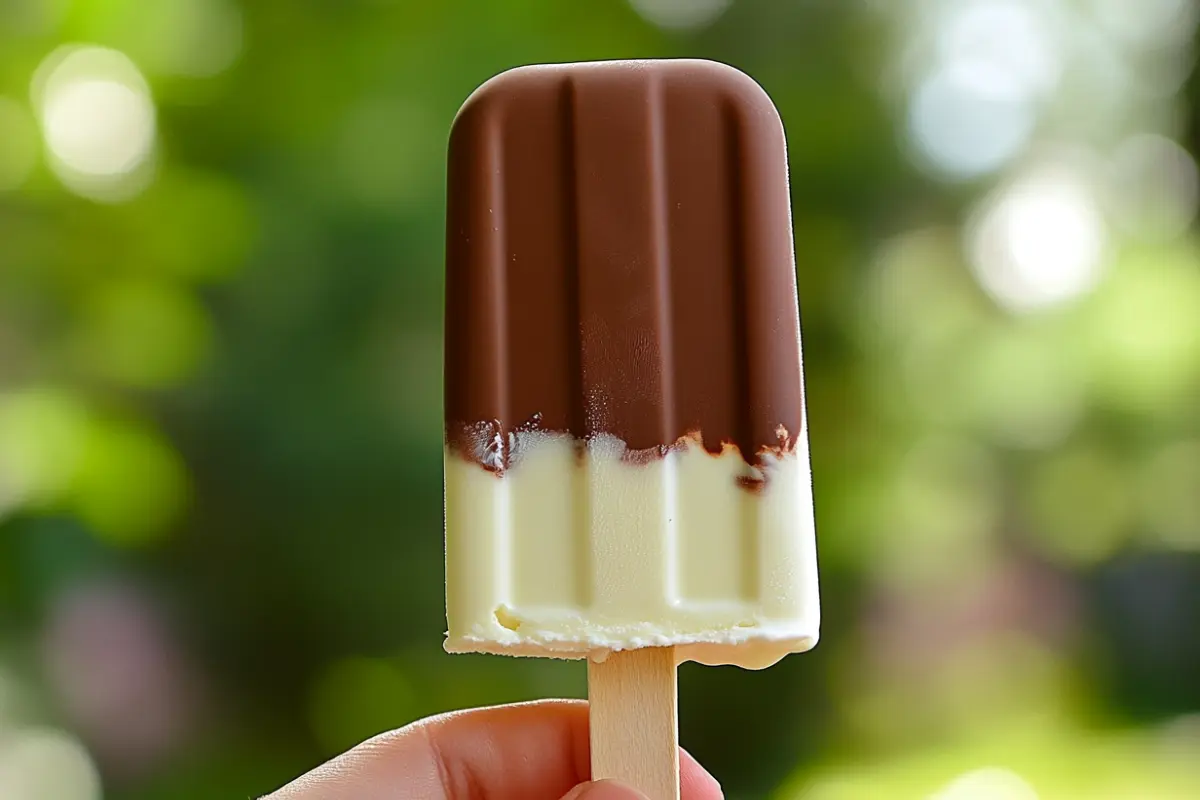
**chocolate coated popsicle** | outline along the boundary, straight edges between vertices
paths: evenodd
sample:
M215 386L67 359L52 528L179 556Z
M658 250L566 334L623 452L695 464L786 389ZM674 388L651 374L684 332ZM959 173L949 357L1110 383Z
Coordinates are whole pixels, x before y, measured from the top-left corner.
M469 97L455 120L450 140L447 237L445 391L448 650L579 658L645 647L674 647L678 658L759 668L816 644L819 608L784 132L776 109L757 83L730 67L706 61L672 60L523 67L494 77Z

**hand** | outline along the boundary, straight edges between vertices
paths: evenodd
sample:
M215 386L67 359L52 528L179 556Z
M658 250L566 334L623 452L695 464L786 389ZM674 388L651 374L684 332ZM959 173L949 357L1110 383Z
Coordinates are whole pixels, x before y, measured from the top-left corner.
M398 730L375 737L306 774L263 800L561 800L645 800L639 792L609 781L590 782L587 704L581 701L546 701L457 712L425 719ZM681 752L681 800L723 800L719 783L685 752Z

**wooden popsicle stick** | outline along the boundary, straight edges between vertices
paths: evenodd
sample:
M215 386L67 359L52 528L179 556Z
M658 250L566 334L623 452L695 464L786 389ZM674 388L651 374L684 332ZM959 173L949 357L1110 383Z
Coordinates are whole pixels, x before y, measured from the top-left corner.
M590 739L592 780L615 779L641 791L651 800L680 800L676 661L673 647L654 647L611 653L604 662L588 661L588 691L590 706Z

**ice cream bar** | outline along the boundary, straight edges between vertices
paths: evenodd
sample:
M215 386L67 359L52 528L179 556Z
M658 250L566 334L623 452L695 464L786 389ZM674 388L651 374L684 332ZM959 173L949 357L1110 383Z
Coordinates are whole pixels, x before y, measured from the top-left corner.
M816 644L819 622L816 562L784 131L773 103L754 81L731 67L697 59L527 66L497 75L473 93L455 118L449 146L445 348L445 499L448 651L600 659L615 651L672 646L676 659L759 668Z

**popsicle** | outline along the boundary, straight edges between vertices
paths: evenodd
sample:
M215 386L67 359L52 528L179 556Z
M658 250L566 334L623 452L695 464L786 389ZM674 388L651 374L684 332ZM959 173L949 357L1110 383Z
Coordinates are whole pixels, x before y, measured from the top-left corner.
M677 797L674 676L679 660L760 668L816 645L819 626L818 587L785 140L778 112L758 83L731 67L698 59L531 66L510 70L486 82L469 97L455 118L449 144L445 344L445 513L448 651L589 659L593 776L626 778L657 800Z

